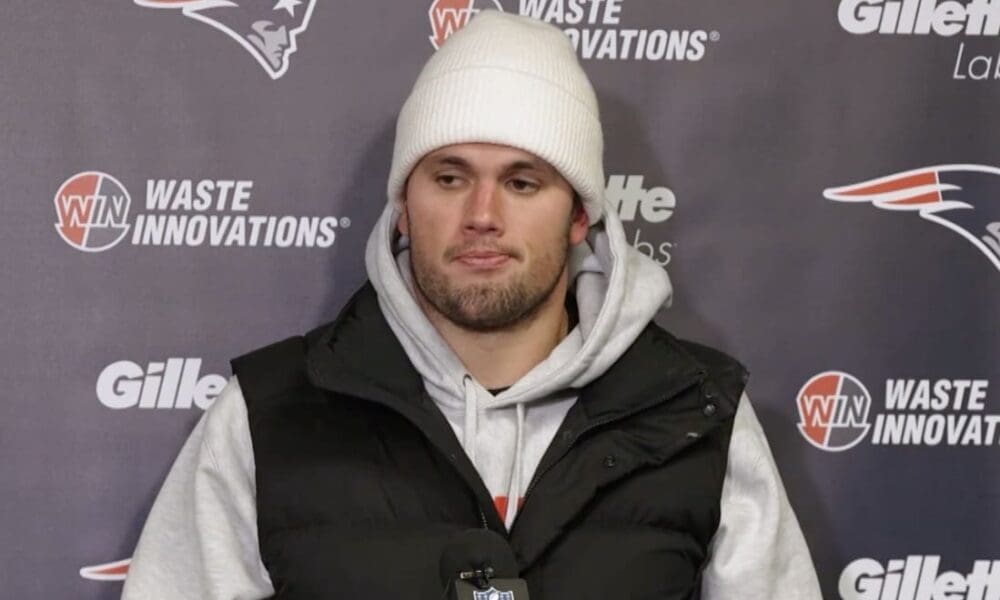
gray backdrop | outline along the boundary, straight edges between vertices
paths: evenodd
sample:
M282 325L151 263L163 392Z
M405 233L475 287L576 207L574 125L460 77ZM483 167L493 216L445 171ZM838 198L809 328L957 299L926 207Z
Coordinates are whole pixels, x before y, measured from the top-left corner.
M476 8L532 12L558 23L577 44L601 101L611 199L621 201L629 239L666 266L676 287L675 305L658 320L677 334L718 346L742 359L752 371L750 390L803 527L828 598L998 598L1000 573L1000 561L997 456L1000 407L1000 158L997 121L1000 1L938 2L645 0L436 0L359 2L240 0L225 8L211 2L8 0L3 6L0 126L5 217L2 227L2 401L0 405L0 596L14 598L117 598L130 555L153 498L181 444L228 372L228 358L329 320L363 279L364 241L383 203L394 117L432 45Z

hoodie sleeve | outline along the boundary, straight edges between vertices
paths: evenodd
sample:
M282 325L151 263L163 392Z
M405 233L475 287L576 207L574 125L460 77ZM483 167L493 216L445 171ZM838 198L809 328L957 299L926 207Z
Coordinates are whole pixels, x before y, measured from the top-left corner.
M122 600L251 600L269 597L274 593L268 574L260 559L256 521L254 466L246 406L235 375L194 428L173 465L157 497L142 531L123 589Z
M705 600L729 600L735 598L750 600L770 600L774 598L794 598L798 600L822 600L818 579L806 543L786 494L764 433L745 393L739 403L732 432L726 473L721 496L720 524L712 543L711 558L703 573L702 593Z

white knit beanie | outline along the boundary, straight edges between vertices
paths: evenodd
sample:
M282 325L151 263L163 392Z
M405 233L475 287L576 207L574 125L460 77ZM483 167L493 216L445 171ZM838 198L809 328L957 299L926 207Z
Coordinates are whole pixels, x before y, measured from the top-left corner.
M413 168L427 153L451 144L478 142L501 144L525 150L547 161L569 182L581 198L592 226L600 220L604 205L603 138L596 95L578 61L571 42L557 27L529 18L485 9L447 40L423 68L397 119L394 150L387 191L390 202L401 202L406 181Z

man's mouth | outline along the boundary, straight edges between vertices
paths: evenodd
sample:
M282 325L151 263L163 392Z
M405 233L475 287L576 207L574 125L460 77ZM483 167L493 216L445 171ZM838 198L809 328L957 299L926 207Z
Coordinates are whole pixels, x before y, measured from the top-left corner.
M497 268L505 264L511 257L507 254L498 252L482 251L475 251L461 254L456 258L458 262L466 266L481 269Z

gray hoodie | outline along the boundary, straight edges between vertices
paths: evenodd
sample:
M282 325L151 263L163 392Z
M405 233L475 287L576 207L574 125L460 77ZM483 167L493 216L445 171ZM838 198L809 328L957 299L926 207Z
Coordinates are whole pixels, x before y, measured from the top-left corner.
M590 229L587 240L573 249L569 258L570 277L578 308L579 322L545 359L509 388L495 396L483 388L469 373L420 309L413 296L408 251L403 244L392 247L398 208L390 202L370 236L365 263L387 321L494 498L507 527L512 525L529 480L581 387L600 376L628 348L661 307L669 304L672 287L664 270L629 245L615 212L606 210L604 220ZM177 459L151 511L134 555L122 597L128 599L190 598L220 600L268 598L274 592L259 553L256 527L254 464L245 403L235 376L196 426ZM746 396L742 397L736 414L721 502L721 523L712 543L712 560L703 573L704 600L792 598L798 600L822 599L809 552L787 498L765 438Z

